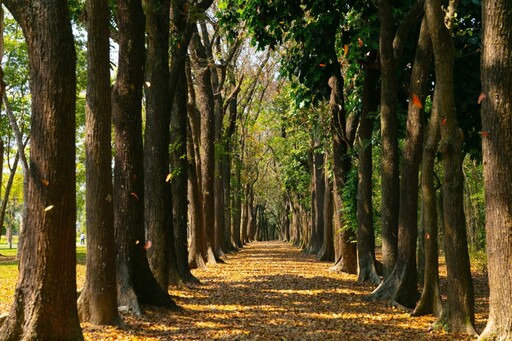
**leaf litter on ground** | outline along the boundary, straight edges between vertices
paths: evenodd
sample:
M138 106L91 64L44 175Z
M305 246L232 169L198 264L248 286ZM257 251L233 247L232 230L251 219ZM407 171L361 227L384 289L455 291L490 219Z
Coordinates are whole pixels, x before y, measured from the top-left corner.
M82 324L85 340L92 340L469 340L467 336L448 334L440 330L428 331L435 320L433 316L414 317L381 301L368 301L364 299L376 287L370 284L356 282L357 276L327 271L331 264L317 261L316 256L307 254L282 241L251 242L239 252L227 255L225 263L213 266L203 270L193 270L193 274L200 279L202 284L170 289L170 294L179 306L183 307L183 312L171 312L161 308L145 307L143 316L139 317L126 313L121 314L125 324L123 328ZM484 275L474 273L476 298L476 314L477 329L481 331L486 324L488 304L488 290ZM79 286L83 285L85 266L79 263L77 270ZM6 305L0 305L0 314L5 312ZM0 301L6 303L3 297Z

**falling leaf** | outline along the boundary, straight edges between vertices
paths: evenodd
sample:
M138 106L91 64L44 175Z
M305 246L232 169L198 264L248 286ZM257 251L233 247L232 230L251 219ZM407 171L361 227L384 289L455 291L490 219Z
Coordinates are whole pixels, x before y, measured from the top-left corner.
M167 176L165 181L168 182L170 181L172 177L172 173L169 173Z
M46 186L49 186L49 181L46 179L41 179L42 184Z
M481 104L486 97L486 96L483 92L479 95L477 103L480 104Z
M44 210L45 212L49 211L54 208L54 205L51 205L47 206Z
M348 45L345 44L344 47L344 57L346 57L348 53Z
M286 22L282 21L278 23L282 24L280 25L282 25Z
M362 39L358 37L358 46L361 47L363 46L363 40Z
M109 194L108 194L105 199L106 201L111 202L112 200L112 196Z
M146 250L150 248L152 246L152 242L148 240L148 242L147 240L144 246L144 250L145 248Z
M431 238L430 237L429 233L426 233L425 237L427 240Z
M181 45L179 42L177 45L178 49L181 49Z
M140 243L139 240L136 240L135 243L136 245Z
M134 192L131 192L131 194L136 200L140 200L139 199L138 195Z
M422 109L423 107L421 100L419 99L417 95L413 94L412 100L414 107L415 105L418 109Z
M482 137L487 138L489 136L489 132L485 131L482 131L481 133Z
M326 65L327 64L320 63L319 66L321 67L325 67Z
M151 83L148 81L146 82L145 83L145 84L148 88L151 87Z
M443 126L446 124L447 119L445 118L444 117L441 123Z

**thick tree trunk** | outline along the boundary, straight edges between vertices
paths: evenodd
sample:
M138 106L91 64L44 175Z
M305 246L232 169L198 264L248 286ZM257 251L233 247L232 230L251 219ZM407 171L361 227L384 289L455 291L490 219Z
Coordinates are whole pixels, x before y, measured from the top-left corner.
M490 291L489 305L490 309L487 325L480 337L481 340L512 340L512 325L510 321L512 314L512 249L511 231L512 227L512 147L510 140L512 133L512 117L510 109L512 105L512 30L512 2L504 0L492 1L486 0L483 3L483 41L482 66L483 93L487 96L483 102L482 113L484 176L486 198L486 227L489 283Z
M119 52L118 73L112 94L112 113L114 125L115 143L114 192L115 236L117 244L117 257L118 304L129 308L137 314L141 313L140 304L148 304L173 308L177 308L166 291L160 287L150 269L145 250L151 246L145 239L144 226L144 176L142 136L142 94L144 58L144 16L141 3L126 0L117 2L117 9L119 33Z
M407 134L403 154L403 164L400 188L400 200L398 234L398 253L393 271L372 294L372 298L389 299L408 308L413 308L419 296L417 285L416 254L418 197L418 173L421 160L423 139L422 104L426 95L431 59L431 49L426 22L422 25L422 29L418 41L418 45L411 75L408 113L406 127Z
M203 198L201 180L201 161L199 155L200 116L196 108L195 91L192 82L191 66L188 58L185 71L187 80L188 95L189 101L187 107L188 124L187 139L187 151L188 173L189 192L188 196L190 199L189 211L190 217L190 237L191 241L189 251L189 258L188 260L190 268L205 268L207 259L207 248L206 235L203 210Z
M446 25L446 14L442 7L440 0L427 0L425 8L429 31L431 36L434 53L436 77L436 96L434 100L439 109L443 111L438 114L442 117L440 130L441 134L440 150L443 158L444 177L443 182L443 203L445 227L445 249L447 269L447 304L438 322L441 325L445 326L452 332L459 333L476 334L474 327L474 298L468 251L467 246L463 205L463 185L462 164L463 156L462 151L463 135L457 123L454 94L453 77L454 52L451 36L451 31ZM446 11L448 14L455 10L455 1L451 1ZM449 22L454 18L448 17Z
M380 284L380 278L377 272L375 253L375 237L373 223L372 180L372 137L374 120L371 117L371 113L377 110L379 94L378 84L379 78L378 62L376 58L377 53L371 53L365 68L366 70L363 87L362 110L361 116L359 120L359 125L357 142L358 154L358 172L357 217L358 221L357 234L358 276L358 281L369 281L375 284Z
M378 0L378 6L380 25L379 47L381 70L381 134L382 152L381 175L382 210L381 214L382 234L382 252L384 277L388 276L393 269L397 256L398 230L399 196L399 169L398 146L398 121L396 109L397 93L397 83L395 62L393 52L394 26L392 11L392 4L390 0Z
M31 125L30 174L26 174L28 181L27 211L25 217L24 241L19 262L19 275L14 301L9 315L0 328L0 340L56 339L79 340L83 339L79 323L76 302L76 268L75 227L76 213L75 180L75 103L76 94L75 52L67 2L62 1L33 1L29 2L3 1L22 28L27 42L29 54L31 101Z
M169 209L171 203L169 182L166 182L166 178L169 173L169 146L170 140L169 129L171 110L171 102L169 94L169 22L170 0L144 0L144 8L146 16L146 42L147 48L144 89L145 93L146 115L144 137L144 192L148 194L144 196L144 224L146 235L152 246L147 251L148 258L151 269L160 286L164 289L168 287L171 270L176 272L176 268L171 269L171 259L175 260L175 255L171 254L172 228L171 214Z
M91 14L87 18L88 41L87 45L88 61L88 74L86 112L86 220L87 228L87 263L85 284L78 300L78 308L81 321L97 324L117 325L122 323L118 314L115 252L113 200L111 130L111 105L110 96L104 96L110 92L109 35L109 15L108 2L101 0L88 0L87 5L87 11Z
M219 255L215 254L215 231L214 226L215 222L214 181L214 102L210 71L204 46L201 41L199 35L196 30L192 37L191 44L191 54L197 87L197 105L201 113L200 132L200 151L199 155L201 162L201 188L203 195L203 219L205 226L208 254L208 262L214 264L221 260Z

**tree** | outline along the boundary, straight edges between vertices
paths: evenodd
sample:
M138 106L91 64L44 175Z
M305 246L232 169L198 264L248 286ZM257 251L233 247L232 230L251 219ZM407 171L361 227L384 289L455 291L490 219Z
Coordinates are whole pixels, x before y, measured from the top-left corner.
M5 1L6 6L22 27L29 51L30 83L32 98L30 172L28 179L27 209L25 219L24 240L19 264L20 274L11 311L0 330L0 339L7 340L32 339L83 339L76 306L76 264L75 231L76 206L75 191L75 148L74 144L76 80L75 71L75 52L68 10L67 1L33 1L29 3L17 1Z
M512 338L512 326L510 322L511 310L510 302L512 293L510 289L512 281L511 260L512 242L510 238L510 234L512 223L512 210L510 209L512 201L512 182L510 169L512 169L512 148L510 138L512 130L511 99L512 60L510 56L512 52L512 32L510 28L512 24L512 3L508 1L492 1L484 0L483 5L483 49L481 62L483 87L479 101L482 101L482 143L483 147L487 244L489 285L490 289L489 308L489 319L486 327L480 336L480 340L506 340Z
M148 259L153 273L159 284L164 290L168 287L171 269L171 262L175 260L175 255L170 253L173 234L170 208L171 204L170 187L166 179L169 172L169 147L170 137L169 129L171 110L171 103L169 89L169 23L170 1L157 1L145 0L144 7L146 18L146 32L147 46L145 74L146 121L144 135L144 193L148 193L144 198L144 224L148 239L152 242L152 247L148 249Z
M87 264L85 284L78 301L79 314L82 322L86 321L97 324L112 324L117 325L121 323L117 308L117 292L114 229L113 190L111 164L111 104L110 97L104 95L110 93L109 44L109 26L110 14L107 1L99 0L91 0L87 2L88 56L88 76L86 118L86 207L87 239Z
M145 239L144 228L144 173L142 135L142 100L143 70L145 61L144 46L144 15L141 3L136 1L123 0L117 2L117 16L119 53L118 72L112 93L112 113L114 128L115 163L114 168L114 191L115 237L117 244L117 253L116 257L119 305L128 307L137 314L141 313L140 304L150 304L175 309L176 305L168 295L166 288L161 288L150 270L145 250L151 246Z
M474 327L474 298L466 236L463 204L462 145L464 137L462 132L458 125L456 116L453 77L454 51L451 35L451 21L455 12L456 1L450 1L445 15L440 0L426 0L425 13L432 42L436 76L434 104L439 110L441 120L440 125L441 139L439 147L443 160L443 213L445 225L445 248L447 268L447 304L438 322L446 326L450 331L471 334L476 334Z

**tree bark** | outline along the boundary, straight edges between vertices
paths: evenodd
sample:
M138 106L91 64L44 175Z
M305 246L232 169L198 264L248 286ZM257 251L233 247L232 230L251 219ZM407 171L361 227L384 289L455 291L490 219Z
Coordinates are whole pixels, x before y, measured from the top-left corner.
M119 33L119 52L118 73L112 93L112 112L114 125L115 145L114 188L115 236L117 244L117 256L118 304L129 308L137 314L141 313L140 304L148 304L176 309L175 304L164 289L160 287L150 269L145 250L151 246L145 242L144 225L144 174L142 136L142 100L143 70L145 61L144 48L144 16L141 3L137 1L122 0L117 2L117 9Z
M378 7L380 26L379 47L381 71L381 135L382 151L381 176L382 210L381 214L382 234L382 253L384 278L392 272L397 256L399 201L399 169L398 146L398 121L396 109L397 93L397 83L395 62L393 52L394 26L392 11L392 5L390 0L378 0Z
M438 317L441 315L443 309L439 289L438 252L438 232L436 198L436 189L434 183L434 171L435 159L440 136L439 125L439 113L440 109L435 105L433 106L423 150L421 177L421 185L423 206L422 223L424 230L424 235L418 236L424 241L425 259L423 286L423 290L420 298L413 312L414 317L429 314L433 314ZM429 68L432 57L432 44L429 35L423 40L420 39L417 50L417 54L421 51L429 58L428 66L426 65L427 59L423 57L424 68ZM428 35L428 27L425 17L421 25L420 37L425 34ZM411 93L414 84L411 80ZM423 88L420 92L425 93ZM428 73L424 77L428 77Z
M187 81L184 66L176 90L174 104L171 119L171 139L172 143L171 158L172 177L170 178L172 193L172 214L177 265L180 276L185 283L199 283L199 280L190 272L188 246L187 230L188 226L188 201L182 199L187 197L188 167L187 156Z
M378 87L379 75L377 55L376 51L371 53L365 67L366 72L364 78L362 101L362 110L359 124L357 141L358 161L358 174L357 215L358 223L357 232L358 276L358 281L369 281L375 284L380 284L380 278L377 272L375 253L375 236L373 224L372 181L372 136L374 120L372 118L372 113L376 111L378 106L379 91Z
M503 0L494 1L484 0L483 5L483 38L482 67L483 93L487 98L483 100L482 113L482 128L486 214L486 226L489 285L490 289L489 308L489 319L483 332L480 336L480 340L507 340L512 339L512 325L509 320L512 315L512 307L510 303L512 299L512 241L510 237L512 226L512 172L512 147L510 140L512 133L512 116L510 112L512 96L512 33L510 29L512 22L512 2Z
M110 15L107 1L99 0L89 0L87 4L88 20L87 24L88 36L87 48L88 58L88 77L86 103L86 212L87 237L87 263L85 284L78 301L80 321L103 325L118 325L122 323L118 313L114 229L113 190L111 165L112 161L111 138L111 104L110 97L104 95L110 93L109 34L109 25Z
M425 8L429 31L431 36L434 54L436 77L436 96L434 100L442 112L439 113L442 120L440 129L441 133L440 149L443 159L444 176L443 181L443 204L445 227L445 249L447 268L447 304L438 322L439 324L447 327L450 332L476 334L474 327L474 296L466 237L464 212L463 207L463 185L462 164L463 156L462 151L463 135L457 123L453 82L453 74L454 54L450 28L452 17L446 18L440 0L427 0ZM455 1L451 0L447 10L448 14L455 10Z
M201 171L201 161L199 155L199 128L200 122L199 113L196 109L195 91L192 82L191 67L189 61L186 64L186 72L189 97L189 102L187 107L189 127L187 134L187 152L189 192L190 204L190 231L191 243L189 251L189 266L192 268L205 268L207 259L207 248L206 235L203 210L203 194L201 190L202 186Z
M215 230L214 226L215 222L214 179L214 102L211 78L211 73L209 68L205 49L200 39L199 35L196 30L192 37L191 44L191 55L193 63L193 69L196 77L197 91L197 105L201 113L200 132L200 151L199 155L201 162L201 188L203 195L203 219L205 226L208 254L208 262L214 264L220 261L220 255L215 254Z
M333 196L333 185L328 173L324 171L324 179L325 185L323 209L322 213L324 222L323 241L322 249L320 250L318 258L321 261L325 261L334 262L334 244L333 219L334 215ZM327 166L327 160L325 160L325 166Z
M75 222L76 218L75 177L75 105L76 94L75 52L67 2L62 0L49 2L36 0L31 2L3 1L22 28L27 42L29 57L31 100L31 135L30 174L26 174L28 181L27 211L25 217L24 242L22 247L19 265L20 272L13 304L9 315L0 328L0 340L40 339L62 339L83 340L76 304L76 271Z
M343 224L341 190L345 184L347 175L350 170L351 164L350 160L347 154L351 143L347 138L346 125L345 110L342 87L344 87L339 65L334 67L335 73L329 78L329 85L331 89L331 93L329 103L331 114L331 129L333 136L333 140L334 198L334 217L335 221L334 225L335 233L335 263L330 269L333 271L339 271L356 274L357 270L357 255L356 246L353 242L355 239L355 232L348 229L342 228Z
M147 47L144 90L145 94L146 114L143 151L144 159L144 194L144 225L147 238L153 244L147 251L150 267L159 285L166 290L168 286L171 272L178 269L171 267L171 260L175 263L175 254L171 254L171 244L173 238L172 217L169 209L171 205L170 186L166 179L169 172L169 150L170 136L169 129L171 110L171 104L169 88L169 22L170 0L143 0L143 5L146 16L146 43Z

